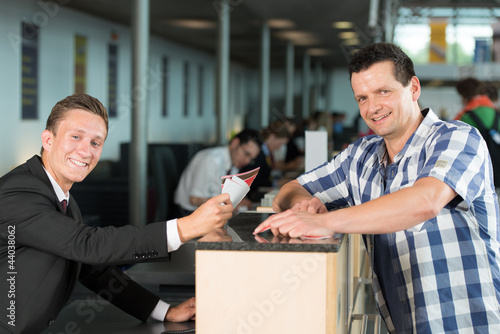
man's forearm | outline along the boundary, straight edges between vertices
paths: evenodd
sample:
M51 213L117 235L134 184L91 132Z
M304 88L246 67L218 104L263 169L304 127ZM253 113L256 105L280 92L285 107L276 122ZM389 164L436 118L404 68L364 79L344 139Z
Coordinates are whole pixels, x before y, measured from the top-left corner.
M342 233L378 234L391 233L407 229L426 221L436 216L442 208L457 195L447 184L432 177L427 177L417 181L412 187L405 188L359 205L358 205L328 213L327 223L334 232Z
M275 212L279 212L284 211L290 208L295 204L305 199L309 199L312 197L306 189L296 180L292 180L284 185L274 199L272 207Z

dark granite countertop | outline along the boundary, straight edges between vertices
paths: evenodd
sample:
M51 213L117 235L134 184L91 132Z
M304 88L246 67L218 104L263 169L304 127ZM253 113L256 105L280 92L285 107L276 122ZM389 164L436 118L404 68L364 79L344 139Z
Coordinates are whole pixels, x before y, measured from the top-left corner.
M318 240L310 239L303 239L275 237L270 230L256 235L252 234L255 228L270 215L269 213L249 212L243 212L233 217L229 220L226 228L215 232L200 239L196 243L196 250L222 250L245 251L271 251L294 252L338 252L343 239L343 234L337 234L330 238Z

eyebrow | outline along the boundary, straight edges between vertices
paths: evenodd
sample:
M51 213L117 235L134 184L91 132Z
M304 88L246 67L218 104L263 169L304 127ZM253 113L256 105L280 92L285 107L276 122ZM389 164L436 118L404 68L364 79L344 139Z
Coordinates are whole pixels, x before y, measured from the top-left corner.
M72 131L83 134L87 134L87 131L86 131L82 129L70 129L70 131ZM104 136L98 135L92 138L95 140L98 139L98 140L102 140L104 141L106 137Z

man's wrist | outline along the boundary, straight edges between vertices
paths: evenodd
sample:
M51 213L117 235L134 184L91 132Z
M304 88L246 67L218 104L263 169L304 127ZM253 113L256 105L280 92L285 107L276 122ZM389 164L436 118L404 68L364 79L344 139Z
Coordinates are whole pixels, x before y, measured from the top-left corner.
M177 226L179 237L181 243L185 243L190 240L194 238L192 231L191 225L189 220L190 220L189 216L185 217L184 217L177 219Z
M164 319L165 322L169 321L168 318L169 312L171 311L172 307L170 307L170 304L165 314Z
M158 321L164 321L166 320L166 316L168 312L170 309L170 305L167 303L161 300L159 300L157 304L153 310L150 315L150 318L154 319Z

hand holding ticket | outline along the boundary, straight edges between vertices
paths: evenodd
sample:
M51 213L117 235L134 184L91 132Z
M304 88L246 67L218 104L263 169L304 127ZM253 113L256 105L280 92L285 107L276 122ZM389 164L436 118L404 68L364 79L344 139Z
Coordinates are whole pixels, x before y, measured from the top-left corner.
M226 178L223 185L222 189L222 193L226 193L230 195L230 198L234 208L236 207L246 195L250 189L246 182L237 176L233 176L232 178Z
M229 193L230 197L233 207L237 207L241 200L246 196L250 189L251 184L257 175L259 171L260 167L247 172L233 175L227 175L220 178L223 180L222 189L222 193Z

